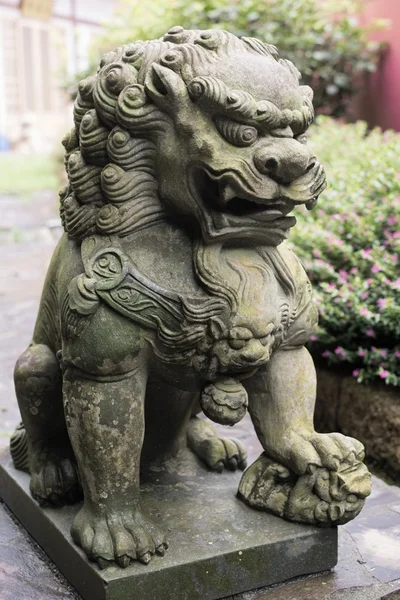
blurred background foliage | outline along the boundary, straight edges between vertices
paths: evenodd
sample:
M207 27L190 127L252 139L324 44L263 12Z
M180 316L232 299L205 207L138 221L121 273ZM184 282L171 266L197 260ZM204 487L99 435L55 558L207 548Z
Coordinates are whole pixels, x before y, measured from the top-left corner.
M297 208L298 225L291 231L289 239L296 253L302 261L312 282L319 313L319 328L310 343L310 349L317 362L348 368L359 382L379 380L400 387L400 170L399 165L400 137L396 132L377 129L368 132L366 123L341 124L332 119L320 116L310 131L309 142L319 161L326 167L328 186L321 196L317 207L310 212Z
M363 86L365 76L375 71L382 45L367 38L372 29L384 27L386 23L380 19L367 28L361 25L362 6L366 0L244 0L154 0L150 3L144 3L140 0L121 0L114 17L106 26L104 32L96 38L91 50L91 63L87 71L79 73L78 81L96 70L101 54L122 44L133 41L159 38L173 26L178 24L188 29L200 29L219 28L226 29L239 36L252 36L277 46L282 57L291 60L303 75L303 81L314 89L314 104L316 112L338 117L345 115L353 97ZM75 93L77 80L69 84L71 95Z

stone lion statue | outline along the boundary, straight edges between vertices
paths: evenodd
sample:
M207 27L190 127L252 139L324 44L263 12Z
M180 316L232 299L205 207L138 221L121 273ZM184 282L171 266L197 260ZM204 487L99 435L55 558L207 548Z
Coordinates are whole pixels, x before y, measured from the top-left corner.
M134 559L147 564L155 553L163 555L168 546L165 534L149 521L139 503L141 459L161 459L188 445L212 470L246 468L246 450L237 439L220 439L210 422L196 416L202 410L211 421L234 425L248 410L265 453L243 474L238 494L246 503L298 522L328 525L343 523L359 514L371 482L363 461L363 444L337 433L318 434L312 425L317 381L311 357L304 346L318 323L309 281L303 267L284 241L296 218L290 214L300 204L312 209L325 186L325 171L307 145L306 131L313 119L312 89L299 84L299 74L292 63L280 58L274 46L220 30L188 31L177 25L159 40L127 44L104 56L97 74L81 81L74 109L75 128L63 139L69 184L60 194L60 214L65 231L55 251L47 275L32 343L15 364L15 386L23 421L10 441L15 465L30 471L32 496L40 503L62 504L85 500L72 525L72 537L101 567L114 561L124 568Z

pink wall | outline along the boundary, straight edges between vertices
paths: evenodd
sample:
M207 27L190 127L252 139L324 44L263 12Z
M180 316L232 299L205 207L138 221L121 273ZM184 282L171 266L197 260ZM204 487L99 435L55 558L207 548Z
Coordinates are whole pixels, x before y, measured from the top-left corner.
M388 42L388 46L377 73L372 76L365 94L360 100L358 113L360 117L366 119L373 126L378 125L384 129L392 128L400 132L400 0L365 0L365 24L375 19L387 19L391 21L388 29L371 34L371 39Z

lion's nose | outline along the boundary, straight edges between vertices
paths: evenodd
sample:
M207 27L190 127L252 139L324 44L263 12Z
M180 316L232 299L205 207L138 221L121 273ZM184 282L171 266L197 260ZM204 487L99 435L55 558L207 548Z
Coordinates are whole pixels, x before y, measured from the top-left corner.
M314 167L316 160L307 147L302 145L294 139L280 139L267 145L257 149L254 156L254 162L258 171L279 183L288 184L290 183Z

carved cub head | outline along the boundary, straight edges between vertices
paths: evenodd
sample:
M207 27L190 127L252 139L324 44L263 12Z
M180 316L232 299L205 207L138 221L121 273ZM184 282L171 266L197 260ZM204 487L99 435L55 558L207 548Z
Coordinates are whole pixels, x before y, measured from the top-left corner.
M69 236L81 239L93 233L127 235L171 214L198 230L206 243L223 240L246 240L271 245L279 244L295 221L289 214L297 203L312 208L325 185L324 170L307 146L305 133L313 118L312 92L309 87L299 85L299 73L290 62L280 59L276 48L252 38L240 38L222 30L190 31L175 26L161 40L131 43L104 56L97 74L81 82L74 110L75 128L64 140L69 185L61 194L61 217Z

